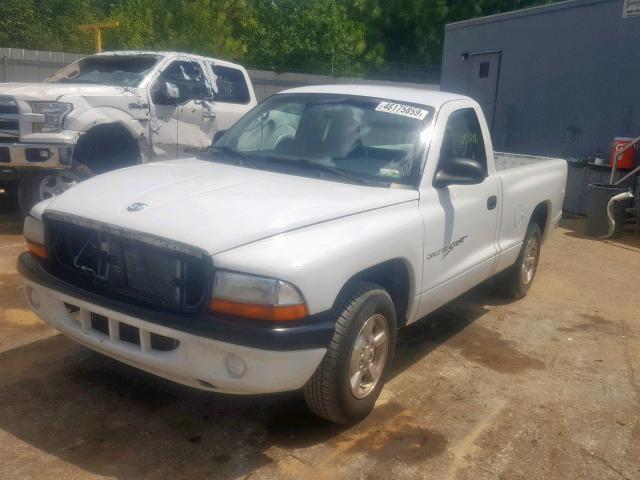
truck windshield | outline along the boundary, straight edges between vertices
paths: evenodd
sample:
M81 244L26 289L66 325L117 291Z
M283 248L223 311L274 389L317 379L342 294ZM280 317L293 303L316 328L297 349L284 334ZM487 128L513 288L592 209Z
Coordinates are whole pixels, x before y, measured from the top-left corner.
M428 137L428 128L432 120L434 109L428 106L371 97L334 94L292 94L276 94L245 115L218 140L204 155L208 160L226 162L233 161L252 168L271 169L292 174L317 176L331 180L382 186L399 184L416 187L422 165L421 161Z
M66 67L49 78L46 82L55 83L76 83L97 84L130 87L137 87L143 79L159 60L161 56L151 55L99 55L85 58Z

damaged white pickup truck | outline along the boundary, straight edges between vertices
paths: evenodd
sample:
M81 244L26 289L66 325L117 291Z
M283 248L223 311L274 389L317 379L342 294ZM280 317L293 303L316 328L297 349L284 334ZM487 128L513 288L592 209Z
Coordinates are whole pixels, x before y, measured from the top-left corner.
M467 97L438 92L373 86L319 86L295 89L272 96L237 122L201 157L132 167L89 179L61 195L35 206L23 229L30 251L20 255L19 269L25 280L28 304L41 318L81 344L144 370L190 386L218 392L254 394L303 389L308 406L320 416L342 424L360 420L370 412L382 388L394 354L397 329L413 323L483 281L497 275L497 284L513 298L525 296L535 276L542 242L560 220L567 172L566 161L544 158L493 153L488 127L478 104Z
M81 59L55 74L44 83L32 84L0 84L0 187L18 189L20 206L25 214L39 201L58 194L92 175L144 162L184 157L187 149L209 146L216 131L226 129L257 103L248 73L243 67L225 61L175 52L130 52L124 51L99 54Z

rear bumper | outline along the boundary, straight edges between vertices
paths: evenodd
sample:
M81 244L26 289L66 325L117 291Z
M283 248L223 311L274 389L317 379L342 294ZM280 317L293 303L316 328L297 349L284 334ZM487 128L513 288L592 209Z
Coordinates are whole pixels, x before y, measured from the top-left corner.
M247 394L259 394L281 392L299 389L307 382L323 358L333 329L323 322L323 327L304 342L295 329L277 328L279 334L277 342L267 328L263 327L265 347L249 346L256 343L255 331L249 328L245 338L238 337L236 342L224 341L221 329L208 336L169 326L161 313L150 313L142 318L89 300L63 285L52 286L37 266L41 264L24 253L19 260L19 269L24 278L28 304L38 316L70 338L94 350L138 368L179 383L202 389L226 393ZM206 317L213 324L224 324L226 320ZM196 319L180 317L181 323L186 324ZM161 347L154 346L154 339L163 341Z
M73 149L72 145L41 144L15 143L10 144L0 143L0 168L5 169L31 169L35 168L46 169L65 169L70 167L72 162Z

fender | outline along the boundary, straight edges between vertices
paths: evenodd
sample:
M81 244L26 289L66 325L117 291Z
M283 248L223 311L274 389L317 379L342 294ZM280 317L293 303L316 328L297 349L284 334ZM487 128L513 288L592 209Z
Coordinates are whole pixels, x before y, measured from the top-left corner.
M138 142L142 163L149 161L153 158L151 144L148 134L149 116L149 112L148 105L144 104L137 108L131 108L136 103L131 103L126 110L112 106L91 107L81 112L76 116L67 118L68 126L79 132L79 137L85 134L93 128L102 125L112 125L116 124L122 127Z
M290 282L300 289L312 314L328 310L332 307L339 293L348 281L361 272L384 262L400 259L406 267L409 275L409 299L406 318L411 319L417 308L416 300L421 286L423 255L423 230L417 200L365 212L302 228L219 253L213 256L214 267L279 278Z
M137 118L130 112L111 106L101 106L99 107L92 107L73 117L69 116L67 120L69 127L74 130L85 133L95 126L107 124L118 124L124 127L134 138L138 138L142 135L146 134L149 118L148 108L143 118Z

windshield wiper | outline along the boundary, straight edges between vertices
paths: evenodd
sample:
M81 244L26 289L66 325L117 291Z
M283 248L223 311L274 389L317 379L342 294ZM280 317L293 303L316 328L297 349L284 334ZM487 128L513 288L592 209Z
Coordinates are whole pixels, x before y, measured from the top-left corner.
M213 160L211 157L211 153L216 150L224 153L235 159L237 164L241 166L245 166L257 169L264 169L264 166L254 158L247 154L242 153L227 146L222 146L210 145L203 154Z
M343 170L327 165L311 161L305 158L293 158L291 159L286 157L272 156L263 157L268 161L287 164L316 170L322 172L328 173L336 177L347 181L352 184L362 185L371 184L367 180Z

